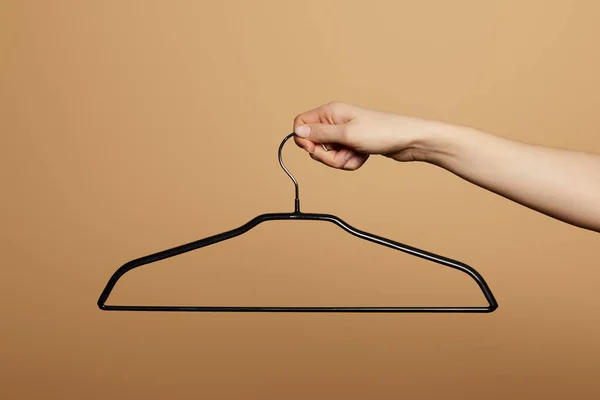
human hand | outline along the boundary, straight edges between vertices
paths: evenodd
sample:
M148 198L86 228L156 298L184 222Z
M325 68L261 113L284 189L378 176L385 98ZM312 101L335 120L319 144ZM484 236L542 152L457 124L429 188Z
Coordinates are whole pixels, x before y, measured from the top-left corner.
M398 161L411 161L419 159L419 140L424 128L425 121L414 118L362 108L357 106L339 102L332 102L300 114L294 119L294 139L296 144L308 152L311 158L331 167L346 170L355 170L361 167L367 160L371 154L377 154L392 158Z

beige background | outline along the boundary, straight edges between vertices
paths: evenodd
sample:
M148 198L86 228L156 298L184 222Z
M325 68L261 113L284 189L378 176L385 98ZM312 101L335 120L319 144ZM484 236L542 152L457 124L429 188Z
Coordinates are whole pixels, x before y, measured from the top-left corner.
M600 153L599 4L595 1L441 1L254 1L4 1L1 6L1 247L0 398L5 399L290 399L327 398L496 399L557 398L595 399L600 397L600 313L598 254L600 236L544 217L427 165L397 163L376 157L355 173L335 171L316 163L291 143L283 150L286 164L299 180L303 211L334 213L358 228L466 262L485 275L501 307L488 315L200 314L119 313L99 311L95 302L110 275L126 261L236 227L262 212L293 211L293 185L277 164L276 151L281 139L291 131L295 114L333 100L472 126L519 140ZM136 270L122 278L109 302L136 304L359 305L429 305L484 304L478 288L466 275L356 239L328 223L270 222L237 239Z

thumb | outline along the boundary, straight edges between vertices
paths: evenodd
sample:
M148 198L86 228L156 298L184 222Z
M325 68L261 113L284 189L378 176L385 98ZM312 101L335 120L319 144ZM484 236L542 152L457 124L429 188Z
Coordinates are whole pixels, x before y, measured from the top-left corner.
M295 127L294 132L297 136L308 139L314 142L321 143L333 143L344 144L346 125L317 124L306 124Z

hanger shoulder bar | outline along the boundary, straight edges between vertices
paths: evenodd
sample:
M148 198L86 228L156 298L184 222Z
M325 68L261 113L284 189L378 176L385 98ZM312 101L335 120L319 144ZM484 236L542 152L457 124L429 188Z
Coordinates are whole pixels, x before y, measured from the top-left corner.
M487 301L489 306L484 308L490 312L495 310L498 306L497 302L489 286L481 274L472 267L462 262L404 244L373 234L355 228L336 216L330 215L322 215L323 218L337 225L349 233L357 237L397 250L440 264L460 271L470 276L478 285ZM480 309L476 306L475 309Z
M118 280L126 273L135 268L162 260L207 246L236 237L248 231L265 220L265 214L256 217L244 224L236 228L172 248L132 260L124 264L116 271L113 274L106 285L98 300L98 306L102 309L109 309L110 306L105 306L105 303Z
M109 309L105 303L118 280L126 273L135 268L162 260L191 251L233 238L245 233L261 223L271 220L315 219L310 216L317 216L321 214L303 214L295 212L293 213L267 213L256 216L245 224L233 229L185 244L169 249L135 259L128 262L115 271L107 283L97 302L100 309Z

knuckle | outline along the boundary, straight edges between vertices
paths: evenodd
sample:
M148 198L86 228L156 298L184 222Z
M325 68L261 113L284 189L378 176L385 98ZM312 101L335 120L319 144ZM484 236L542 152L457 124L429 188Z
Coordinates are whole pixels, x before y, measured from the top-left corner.
M339 132L340 141L343 143L347 144L351 144L353 135L353 131L352 127L346 124L342 125L340 125Z
M339 112L345 107L345 103L338 101L332 101L327 104L327 108L332 112L334 113Z
M303 114L298 114L294 119L294 127L295 127L302 124L302 118Z

